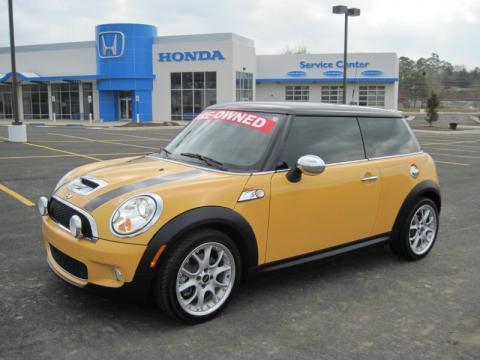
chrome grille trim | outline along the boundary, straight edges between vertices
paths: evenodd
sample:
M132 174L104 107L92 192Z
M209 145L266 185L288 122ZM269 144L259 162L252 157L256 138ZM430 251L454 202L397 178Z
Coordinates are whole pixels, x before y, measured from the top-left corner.
M94 219L89 213L82 209L66 201L55 195L52 197L54 198L58 201L71 208L85 216L90 224L92 234L92 238L85 238L86 240L90 240L95 243L98 239L98 231L96 223ZM65 227L57 223L62 229L68 231L70 234L70 230L65 228Z

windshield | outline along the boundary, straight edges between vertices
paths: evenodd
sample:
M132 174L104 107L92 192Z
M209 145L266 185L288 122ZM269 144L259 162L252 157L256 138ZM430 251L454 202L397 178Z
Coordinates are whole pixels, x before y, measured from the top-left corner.
M181 133L177 135L161 154L165 157L224 170L255 171L261 170L268 149L279 127L279 121L286 115L224 110L208 110L203 112L192 121Z

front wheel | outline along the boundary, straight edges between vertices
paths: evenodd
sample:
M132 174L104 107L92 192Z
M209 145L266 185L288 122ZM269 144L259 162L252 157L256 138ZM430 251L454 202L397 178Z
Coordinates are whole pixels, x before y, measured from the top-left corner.
M434 202L427 198L421 198L412 209L406 219L404 219L402 227L398 236L392 240L392 250L401 257L410 260L417 260L422 258L430 252L434 244L437 237L439 224L438 217L438 208Z
M226 306L238 285L241 271L240 266L240 254L235 244L225 233L212 229L201 229L188 235L175 244L173 249L165 254L166 258L161 264L155 284L154 293L157 304L166 312L176 318L189 323L199 323L213 318Z

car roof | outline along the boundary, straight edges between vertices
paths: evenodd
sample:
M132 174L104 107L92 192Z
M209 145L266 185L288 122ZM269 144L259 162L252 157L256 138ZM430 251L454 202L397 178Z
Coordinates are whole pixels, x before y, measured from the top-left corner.
M400 111L390 110L361 106L343 105L308 102L261 102L253 101L251 102L236 102L212 105L206 109L211 110L235 110L244 111L267 112L286 114L305 115L340 116L378 117L403 117Z

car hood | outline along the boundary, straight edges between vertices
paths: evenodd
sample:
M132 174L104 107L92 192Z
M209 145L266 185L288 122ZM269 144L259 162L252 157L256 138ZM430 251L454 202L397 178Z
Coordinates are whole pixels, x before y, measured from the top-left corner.
M128 183L132 183L149 178L155 177L159 178L192 170L192 168L186 165L164 161L158 158L146 156L136 158L129 158L119 163L109 164L89 171L86 175L106 181L109 185L109 187L116 187L116 186Z
M96 223L99 239L126 242L134 244L146 244L151 239L158 229L171 219L190 210L201 207L212 206L223 207L233 209L251 174L234 174L172 161L152 156L112 160L83 166L70 173L66 182L58 188L54 195L60 200L83 210L92 215ZM110 230L110 219L116 208L130 197L147 193L155 194L161 197L163 202L163 209L161 217L154 226L141 235L127 239L120 239L115 237ZM91 181L101 183L99 187L82 194L73 185L83 178L87 178L87 184Z
M140 157L120 159L91 164L78 168L71 174L66 182L58 189L54 195L89 212L93 212L104 204L116 199L121 201L135 194L147 192L157 193L163 195L167 192L176 193L187 187L194 187L201 190L203 183L209 188L214 183L219 183L234 179L244 179L236 182L244 184L246 180L246 176L220 172L212 169L202 168L187 164L170 161L153 156L144 156ZM78 189L75 183L80 183L80 187L84 185L88 185L84 193ZM100 184L95 188L89 186L95 183Z

